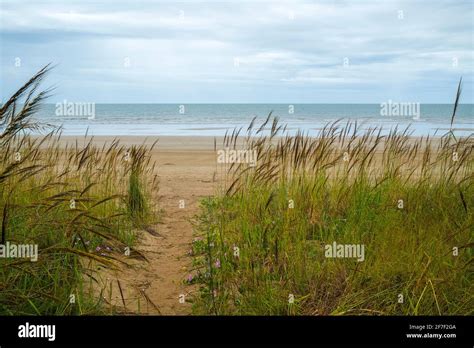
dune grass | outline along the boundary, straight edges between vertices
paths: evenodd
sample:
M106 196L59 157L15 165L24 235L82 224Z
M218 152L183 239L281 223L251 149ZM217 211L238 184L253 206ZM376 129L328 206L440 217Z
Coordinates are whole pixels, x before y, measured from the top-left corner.
M37 245L39 253L37 262L22 258L0 258L0 315L60 315L105 313L106 296L94 296L95 273L98 265L102 267L115 267L127 248L133 249L136 231L154 220L151 192L158 187L153 165L150 161L150 147L136 146L129 149L121 145L117 139L101 148L94 146L90 137L65 146L60 145L60 130L51 129L32 120L41 103L48 95L48 91L37 92L40 83L48 71L47 66L29 81L2 106L0 114L2 129L0 136L0 217L2 236L1 244L11 243ZM44 137L32 137L31 133L41 129L49 131Z
M194 304L195 314L247 315L472 315L474 310L473 242L474 218L473 137L457 138L450 132L441 138L412 138L408 130L392 129L388 135L376 128L360 132L356 123L339 124L335 122L326 126L315 138L300 133L295 136L286 135L284 127L270 116L255 132L251 123L242 148L238 144L238 130L224 139L223 148L255 150L258 156L257 166L252 167L245 163L230 163L222 166L224 180L219 194L202 202L203 212L198 216L193 247L195 272L193 281L201 286ZM326 248L334 243L364 246L365 255L363 261L353 257L330 258ZM267 125L271 125L267 136L262 133Z
M228 163L223 166L223 184L216 196L204 200L196 227L197 238L193 245L195 272L193 280L201 285L194 303L195 314L326 315L401 315L473 314L474 302L473 261L474 199L473 174L474 158L472 137L456 138L451 131L442 138L411 138L409 131L394 129L386 136L377 128L361 131L356 123L331 123L315 138L304 134L288 135L285 128L269 116L257 130L250 124L242 149L257 152L256 166L245 163ZM39 254L36 262L20 258L0 258L0 315L60 315L108 313L106 296L94 296L96 266L111 267L121 260L125 250L133 246L137 230L145 228L155 219L151 195L157 188L157 178L150 154L152 147L138 146L126 148L116 140L100 148L93 145L91 137L64 147L60 145L60 130L51 130L42 138L30 137L31 132L50 128L31 120L49 91L37 91L48 70L46 66L0 108L0 244L10 243L38 245ZM334 243L364 246L364 260L351 257L327 258L326 247ZM240 130L224 138L223 148L237 149Z

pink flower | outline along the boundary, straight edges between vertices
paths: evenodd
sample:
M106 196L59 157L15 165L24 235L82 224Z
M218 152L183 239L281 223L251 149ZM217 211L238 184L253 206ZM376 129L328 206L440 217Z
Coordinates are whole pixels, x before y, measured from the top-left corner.
M96 249L97 252L101 250L100 246L97 246Z
M219 259L217 259L214 264L216 268L220 268L221 264Z
M190 284L191 283L193 279L193 275L191 274L190 274L187 276L187 280Z

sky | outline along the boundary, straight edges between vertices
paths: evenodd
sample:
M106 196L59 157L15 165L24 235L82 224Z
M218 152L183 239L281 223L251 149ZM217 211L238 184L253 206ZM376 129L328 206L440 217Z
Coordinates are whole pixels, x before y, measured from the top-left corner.
M108 103L379 103L387 101L430 103L453 103L459 77L463 77L462 103L474 103L474 4L473 0L343 1L192 1L54 0L50 1L2 0L0 4L0 97L3 102L39 69L50 62L56 65L45 82L45 87L56 87L50 102L62 101Z

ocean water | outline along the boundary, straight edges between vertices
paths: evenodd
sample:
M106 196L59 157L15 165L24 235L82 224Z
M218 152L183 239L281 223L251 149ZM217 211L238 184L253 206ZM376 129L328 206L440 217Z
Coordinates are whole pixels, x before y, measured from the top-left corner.
M62 127L64 135L84 135L86 131L91 135L169 135L218 136L241 126L245 132L254 115L258 117L256 123L258 125L265 120L270 111L280 119L280 123L287 124L288 132L293 134L299 129L315 136L320 128L329 123L341 118L341 123L357 120L362 129L375 126L384 128L384 134L396 126L403 129L409 125L413 135L442 135L449 129L453 106L448 104L420 104L417 111L415 107L396 110L393 106L377 104L206 104L103 104L89 105L89 109L83 105L62 103L58 104L45 104L35 118L40 121ZM474 104L461 104L458 108L454 124L455 134L464 136L474 133Z

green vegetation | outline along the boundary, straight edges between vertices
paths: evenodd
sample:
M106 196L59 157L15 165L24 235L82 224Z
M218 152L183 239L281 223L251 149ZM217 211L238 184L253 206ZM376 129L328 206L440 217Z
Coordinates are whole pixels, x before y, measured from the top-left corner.
M32 138L28 132L44 128L30 119L47 96L49 91L36 93L40 82L48 71L46 66L2 106L0 112L1 131L0 136L0 217L2 238L0 243L38 245L38 258L36 262L23 258L0 258L0 315L59 315L104 313L104 296L94 296L94 274L98 267L114 267L126 247L132 247L136 234L136 228L151 222L153 218L153 206L149 203L151 191L157 188L156 178L153 174L154 166L150 164L150 149L143 146L127 149L116 141L99 149L92 145L92 139L84 139L84 144L69 144L65 147L60 144L60 133L54 129L42 138Z
M270 116L255 133L251 124L242 149L257 151L257 165L253 167L243 163L226 164L223 190L217 197L203 200L203 212L198 218L196 238L193 249L196 273L193 281L200 284L200 295L196 299L194 311L199 314L246 315L470 315L474 308L473 245L474 215L473 144L472 137L456 139L452 133L437 139L410 137L408 131L393 130L385 137L379 128L360 132L355 124L329 124L314 138L300 134L293 136L281 134L284 129L275 118L268 136L258 135L270 121ZM364 245L365 259L326 257L326 246L334 243ZM224 139L223 148L238 149L237 131Z
M250 124L246 138L239 137L240 130L224 138L223 148L256 154L242 158L258 160L253 165L222 156L229 163L224 166L222 187L215 197L204 200L196 228L198 236L193 245L195 273L187 279L200 284L200 291L194 302L195 314L306 315L457 315L473 315L474 302L473 243L474 218L473 137L456 138L451 131L441 138L411 138L408 130L393 129L387 136L376 128L360 132L357 123L329 123L315 138L302 134L290 136L274 117L269 135L262 135L271 119L270 115L256 131ZM30 132L48 128L31 119L49 93L36 91L48 70L46 66L0 108L0 247L9 244L38 246L38 259L0 257L0 315L64 315L110 313L106 308L107 300L97 289L95 274L98 266L113 268L134 242L137 229L145 229L153 222L155 209L150 196L158 187L150 152L153 147L135 146L127 149L116 140L99 148L89 139L64 146L60 142L60 130L53 130L42 137L32 137ZM333 244L351 247L340 255L327 253ZM461 95L458 89L454 111Z

